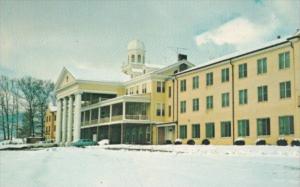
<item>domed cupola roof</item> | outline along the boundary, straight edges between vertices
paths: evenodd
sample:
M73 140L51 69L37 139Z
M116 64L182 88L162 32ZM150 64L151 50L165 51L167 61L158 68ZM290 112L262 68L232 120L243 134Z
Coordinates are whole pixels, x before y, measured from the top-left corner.
M145 48L144 43L139 40L135 39L135 40L130 41L128 45L128 50L134 50L138 49L145 50Z

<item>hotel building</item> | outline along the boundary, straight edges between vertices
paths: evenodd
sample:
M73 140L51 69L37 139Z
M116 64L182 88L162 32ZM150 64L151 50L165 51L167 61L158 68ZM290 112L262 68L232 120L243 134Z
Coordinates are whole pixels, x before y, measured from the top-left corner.
M56 143L68 144L79 139L91 139L97 141L104 139L109 139L111 143L146 144L161 144L173 142L177 139L181 139L184 144L191 139L197 144L202 144L204 140L212 144L231 145L237 140L242 140L247 144L255 144L259 140L265 140L267 144L276 144L278 139L285 139L289 142L300 137L300 32L291 36L279 39L251 49L230 54L196 66L188 61L186 55L178 55L178 61L165 67L145 63L145 46L140 40L132 40L128 45L128 56L127 61L122 67L122 71L129 76L130 80L122 82L102 81L97 78L97 72L81 72L72 68L63 68L56 83L57 113Z

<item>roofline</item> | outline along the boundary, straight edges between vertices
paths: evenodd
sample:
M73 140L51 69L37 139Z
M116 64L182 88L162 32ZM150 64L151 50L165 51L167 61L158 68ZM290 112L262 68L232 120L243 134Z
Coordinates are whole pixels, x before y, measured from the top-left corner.
M210 64L209 64L192 69L181 72L179 72L176 74L174 75L176 76L191 72L196 70L203 69L207 67L208 67L230 60L238 58L249 55L250 54L258 52L264 50L281 45L290 42L289 40L296 38L300 38L300 36L298 35L287 38L285 41L284 41L262 48L250 51L243 54L238 55L228 58L223 59Z
M99 81L94 80L90 80L76 79L75 81L79 83L93 83L106 85L119 86L124 86L123 82L113 81L103 81L99 80Z

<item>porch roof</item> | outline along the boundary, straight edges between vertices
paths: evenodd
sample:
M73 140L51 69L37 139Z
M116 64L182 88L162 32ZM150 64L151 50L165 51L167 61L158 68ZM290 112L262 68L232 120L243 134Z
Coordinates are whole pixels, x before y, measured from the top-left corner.
M126 102L135 102L146 103L150 103L150 95L148 94L144 94L146 95L125 95L102 101L99 102L91 105L85 106L87 107L82 107L82 110L86 110L94 108L106 106L119 103Z

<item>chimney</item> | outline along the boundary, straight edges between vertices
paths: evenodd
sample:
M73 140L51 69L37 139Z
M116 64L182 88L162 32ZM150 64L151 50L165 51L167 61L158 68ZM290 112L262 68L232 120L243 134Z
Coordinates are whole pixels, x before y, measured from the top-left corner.
M183 54L180 54L179 52L178 57L178 61L187 60L187 55Z

